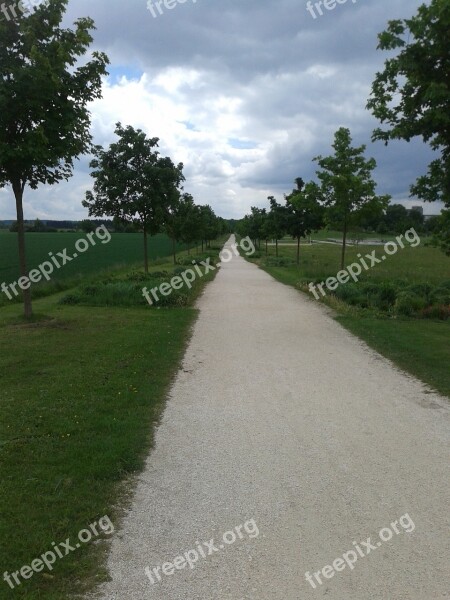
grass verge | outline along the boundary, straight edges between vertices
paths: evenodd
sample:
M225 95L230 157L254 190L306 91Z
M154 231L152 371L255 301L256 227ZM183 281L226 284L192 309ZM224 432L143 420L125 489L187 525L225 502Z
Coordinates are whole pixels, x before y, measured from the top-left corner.
M1 571L16 572L67 538L73 543L77 541L78 532L106 514L117 528L120 512L116 507L123 505L133 475L140 471L153 441L153 429L161 415L167 391L180 362L197 312L191 304L216 273L207 276L193 289L188 307L160 308L145 306L72 306L61 304L64 293L38 300L34 304L36 315L31 323L17 316L20 307L12 305L0 310L0 475L1 479L0 500L3 509L0 521L0 551ZM106 535L55 561L52 571L45 569L11 589L5 580L0 579L0 599L59 600L81 594L106 578L104 559L108 544ZM168 270L172 266L168 263L154 268Z

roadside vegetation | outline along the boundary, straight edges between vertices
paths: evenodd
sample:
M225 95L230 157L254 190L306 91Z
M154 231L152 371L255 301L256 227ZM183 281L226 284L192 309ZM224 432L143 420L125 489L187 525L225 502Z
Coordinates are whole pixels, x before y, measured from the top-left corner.
M180 363L197 311L194 307L195 300L217 271L196 280L191 290L183 289L166 298L166 302L150 307L142 296L142 285L158 285L172 275L190 267L193 261L209 258L215 265L224 238L211 244L206 254L181 252L175 267L171 256L151 264L148 276L139 264L95 277L75 289L36 300L33 320L18 317L19 306L11 304L0 309L0 344L9 351L0 353L0 465L2 517L0 521L0 561L4 570L13 573L68 537L76 541L78 531L107 514L117 528L135 476L141 469L153 441L154 429L162 413L167 392ZM99 543L87 544L55 563L52 571L45 570L11 590L5 581L0 581L0 599L18 598L56 600L87 590L105 578L104 559L109 544L104 534Z

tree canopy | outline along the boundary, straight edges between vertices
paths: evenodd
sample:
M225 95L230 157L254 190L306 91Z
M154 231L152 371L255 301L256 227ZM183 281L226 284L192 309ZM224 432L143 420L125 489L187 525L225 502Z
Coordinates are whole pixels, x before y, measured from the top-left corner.
M84 56L93 40L90 32L95 28L91 18L81 18L76 21L74 29L62 29L61 24L69 0L53 0L49 3L43 3L28 13L19 15L13 20L0 19L0 187L11 185L15 197L17 217L20 273L25 278L27 274L23 206L23 196L26 185L35 190L41 184L54 184L62 180L66 180L72 175L74 158L90 151L92 143L88 103L101 96L101 77L106 74L107 57L104 53L94 52L91 59L77 66L78 59ZM25 316L30 317L32 313L30 287L23 288Z

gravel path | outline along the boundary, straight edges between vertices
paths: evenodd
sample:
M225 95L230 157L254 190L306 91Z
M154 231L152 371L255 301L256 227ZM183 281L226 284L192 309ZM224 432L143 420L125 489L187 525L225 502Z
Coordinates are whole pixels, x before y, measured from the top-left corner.
M448 563L448 503L449 495L448 446L449 402L426 389L421 383L405 375L334 322L320 306L238 257L226 264L200 300L201 312L182 366L172 389L155 445L136 490L132 507L114 538L108 563L112 581L102 587L98 597L104 600L310 600L438 600L450 598ZM144 572L145 567L161 567L165 562L165 573L150 571L155 583ZM305 572L318 573L312 584L305 580ZM187 551L193 569L181 558Z

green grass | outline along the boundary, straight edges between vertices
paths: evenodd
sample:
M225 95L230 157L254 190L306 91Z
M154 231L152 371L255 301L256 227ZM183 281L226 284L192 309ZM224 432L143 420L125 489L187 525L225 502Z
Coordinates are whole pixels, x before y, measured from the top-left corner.
M34 301L35 316L32 322L23 322L18 304L0 308L0 500L2 508L0 523L0 553L1 571L15 572L66 539L76 543L78 532L107 514L117 529L120 512L114 507L123 506L134 474L140 472L153 440L153 430L163 410L166 394L180 362L197 311L190 307L214 272L192 290L189 307L177 308L68 306L59 304L66 292ZM25 598L32 600L59 600L84 591L105 578L104 560L108 545L106 541L99 544L90 543L57 561L52 572L45 570L11 590L5 581L0 578L0 599ZM152 268L168 270L173 266L168 262Z
M394 315L381 314L371 309L356 309L328 294L325 301L335 309L339 322L385 356L391 359L403 369L419 378L443 394L450 396L450 320L442 321L425 319L399 318ZM421 245L415 248L407 247L366 272L361 279L362 283L373 283L381 286L387 284L397 285L400 280L404 286L427 283L435 287L450 279L450 260L438 249ZM253 260L282 283L299 288L312 281L323 281L329 277L334 277L340 269L340 247L331 245L302 245L300 266L295 265L295 248L280 246L278 255L288 261L288 266L272 266L266 263L264 247L260 250L261 257ZM359 246L347 248L346 265L358 260L357 253L366 254L376 249L378 256L383 254L382 247ZM275 249L269 246L269 256L274 257Z
M360 232L357 233L349 232L347 238L349 243L353 243L354 239L361 240L382 240L384 241L395 240L396 236L391 234L384 234ZM311 239L320 241L335 240L342 240L343 236L342 231L324 229L318 232L311 234ZM296 240L291 237L287 236L279 241L283 243L290 243L297 244ZM303 240L305 241L309 241L309 236Z
M51 279L57 281L83 276L119 265L126 265L143 262L143 234L116 234L112 233L110 242L104 244L94 236L96 244L60 269L55 269ZM75 242L82 238L86 238L86 234L80 233L26 233L27 266L29 271L36 267L43 262L49 260L48 252L58 253L67 248L69 257L75 253ZM3 281L7 283L15 281L19 276L17 244L17 234L8 232L0 235L0 283ZM166 235L160 234L149 238L149 256L150 260L169 256L172 251L172 242Z
M394 362L403 369L411 373L444 395L450 397L450 323L421 320L396 320L346 315L337 317L339 322L353 333L363 339L373 348Z
M438 284L443 280L450 279L450 260L439 249L421 245L414 248L406 246L395 255L387 258L387 260L365 272L361 280L368 281L383 281L387 279L401 279L410 283L423 282ZM283 266L278 273L287 280L283 283L295 284L299 281L314 281L334 276L340 269L340 245L315 245L303 244L301 248L300 267L295 264L295 249L284 246L279 247L279 256L289 258L293 264L287 268ZM358 253L363 256L375 250L378 256L383 254L383 247L373 246L359 246L358 248L352 247L347 248L346 257L346 266L358 260ZM274 247L269 247L269 256L274 257L276 253ZM261 247L261 256L264 262L265 250Z

